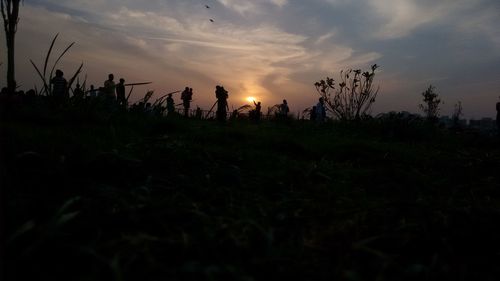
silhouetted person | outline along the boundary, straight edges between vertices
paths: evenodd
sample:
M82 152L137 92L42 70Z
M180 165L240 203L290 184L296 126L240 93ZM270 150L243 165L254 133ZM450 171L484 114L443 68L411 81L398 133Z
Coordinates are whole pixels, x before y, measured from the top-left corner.
M252 120L257 121L257 122L260 121L261 115L261 103L260 101L256 103L254 100L253 102L255 106L255 109L250 112L250 116Z
M215 92L217 100L217 107L216 116L217 120L221 121L225 121L227 116L227 112L228 106L227 101L228 97L228 93L224 88L224 87L218 85Z
M198 105L195 112L195 117L198 119L202 119L202 111L200 107Z
M500 136L500 102L497 102L496 105L497 114L496 119L498 133Z
M167 116L172 116L174 114L175 110L175 105L174 101L172 97L172 94L168 94L168 96L166 100Z
M116 85L114 81L114 76L113 74L109 74L108 76L108 80L105 81L103 89L104 93L103 93L106 99L111 101L116 101L116 97L115 93L116 89Z
M255 102L254 100L253 102L254 104L256 108L255 107L256 113L257 111L260 115L261 109L261 103L260 101L256 103Z
M189 113L190 103L192 99L192 88L186 87L184 91L183 91L181 95L181 99L183 102L184 112L184 116L187 117L188 117Z
M92 98L98 97L97 96L98 94L96 89L95 89L94 85L90 85L90 90L87 92L89 97Z
M81 88L80 84L78 83L77 83L75 88L73 92L73 96L75 98L73 99L80 100L84 98L84 92Z
M56 72L55 77L51 79L50 83L52 84L52 95L56 100L61 101L62 101L69 98L69 95L67 87L67 81L64 77L63 78L64 74L61 70L57 69Z
M126 99L125 88L125 84L124 86L125 80L122 78L120 78L119 82L116 86L116 91L117 101L120 106L126 107L126 103L127 103Z
M316 112L316 106L313 106L310 111L310 120L312 121L316 121L317 117Z
M326 109L324 103L324 98L322 97L318 99L320 100L319 101L316 106L316 121L321 122L325 121L326 115Z
M279 109L279 113L281 117L286 118L288 116L289 110L289 109L286 99L284 99L282 104L280 104Z

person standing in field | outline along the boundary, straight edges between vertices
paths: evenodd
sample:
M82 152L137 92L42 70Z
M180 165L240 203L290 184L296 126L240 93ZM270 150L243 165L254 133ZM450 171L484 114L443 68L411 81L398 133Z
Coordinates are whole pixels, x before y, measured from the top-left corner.
M284 99L282 104L280 104L279 109L279 113L282 118L286 118L287 117L289 112L289 108L287 102L287 101L288 100Z
M260 101L256 103L254 100L253 102L255 106L255 109L250 112L251 118L252 119L257 122L260 121L261 115L261 103Z
M166 101L167 115L168 116L173 116L175 111L175 105L174 101L172 97L172 94L168 94Z
M97 95L97 91L94 86L95 85L90 85L90 89L91 90L87 91L88 95L89 98L93 98L97 97L98 93Z
M82 100L84 98L84 94L85 94L79 83L77 83L75 88L73 92L73 98L77 100Z
M63 71L57 69L54 77L51 79L50 84L52 84L52 95L56 100L60 102L69 98L69 93L67 87L67 80L63 77L64 75Z
M116 86L116 93L118 104L123 107L126 107L126 103L127 103L126 99L125 88L125 84L124 86L125 80L122 78L120 78L119 82Z
M319 101L316 106L316 121L320 122L324 122L326 118L326 110L324 104L324 98L322 97L318 99L320 100Z
M105 98L108 100L116 101L116 95L115 93L116 89L116 85L114 81L114 76L113 74L109 74L108 77L108 81L107 79L104 83L104 87L103 87Z
M192 88L186 87L184 91L183 91L181 95L181 99L183 102L184 112L184 116L187 117L188 117L189 113L190 103L192 99L193 91L192 93Z
M217 120L224 122L226 120L227 114L228 105L227 102L228 97L228 93L224 88L224 87L217 85L216 88L215 95L216 93L217 103L217 107L216 116Z
M310 120L312 121L316 121L317 116L316 115L316 106L312 106L312 107L309 112L310 114Z
M195 115L196 119L202 119L202 111L200 107L198 105L195 112Z

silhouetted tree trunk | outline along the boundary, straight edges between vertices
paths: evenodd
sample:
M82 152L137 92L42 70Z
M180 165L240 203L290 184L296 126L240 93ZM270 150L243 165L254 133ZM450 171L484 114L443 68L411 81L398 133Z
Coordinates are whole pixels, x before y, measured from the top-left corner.
M15 34L17 30L17 26L19 19L19 5L22 0L0 0L2 17L3 19L7 48L7 86L10 92L14 92L16 88L15 75Z

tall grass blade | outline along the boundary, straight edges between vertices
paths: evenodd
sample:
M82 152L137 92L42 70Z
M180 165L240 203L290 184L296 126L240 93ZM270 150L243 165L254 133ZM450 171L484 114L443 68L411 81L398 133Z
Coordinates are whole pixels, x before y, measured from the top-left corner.
M244 110L252 109L252 106L247 104L242 106L236 109L238 110L236 111L240 112Z
M153 95L154 93L154 91L148 91L145 95L143 101L145 105Z
M133 91L134 87L135 86L132 86L130 91L126 99L127 104L128 102L128 101Z
M66 223L72 220L80 214L80 211L74 211L76 212L72 212L64 214L63 214L58 218L56 223L57 225L61 225Z
M77 70L68 82L67 88L69 89L67 90L71 89L73 83L78 76L80 74L83 67L83 61Z
M60 216L64 214L72 205L80 201L81 199L81 197L80 196L76 196L72 198L71 198L64 202L64 203L59 209L56 214L56 216Z
M8 243L12 242L12 241L26 233L34 229L36 225L34 221L32 220L29 221L25 223L14 232L14 234L12 234L8 240Z
M49 58L56 40L58 37L59 33L57 33L53 39L50 46L45 59L43 73L43 77L47 76L46 75L46 71L48 64Z
M76 42L72 42L61 54L57 59L51 69L50 76L51 78L52 76L54 71L57 65L60 60L65 54L75 43Z
M46 81L44 76L43 76L41 72L33 61L30 58L30 61L33 66L37 72L44 85L44 90L47 96L48 95L50 94L46 91L49 89Z
M84 91L82 92L86 92L86 85L88 77L88 76L89 75L85 74L84 80L81 86L81 89Z

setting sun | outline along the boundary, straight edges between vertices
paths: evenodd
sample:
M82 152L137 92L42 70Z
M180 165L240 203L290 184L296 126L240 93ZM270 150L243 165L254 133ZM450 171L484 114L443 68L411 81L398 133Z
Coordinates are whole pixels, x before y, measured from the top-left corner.
M249 102L253 102L257 100L253 97L248 97L245 99Z

